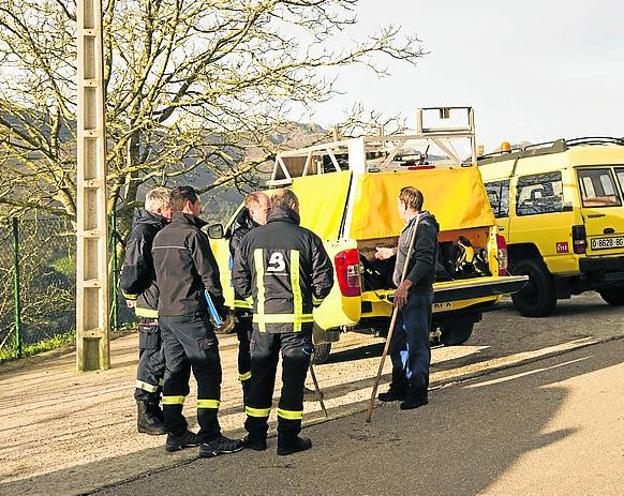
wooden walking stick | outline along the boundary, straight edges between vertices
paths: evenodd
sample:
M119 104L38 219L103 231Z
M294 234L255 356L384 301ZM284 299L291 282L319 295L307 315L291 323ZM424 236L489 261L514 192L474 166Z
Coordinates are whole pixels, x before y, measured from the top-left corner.
M394 305L389 328L383 352L377 373L374 385L368 407L366 422L370 422L371 421L375 398L383 369L386 357L388 353L396 323L399 311L398 306ZM405 280L408 267L415 240L416 233L420 219L420 213L416 219L410 238L410 240L403 267L401 279L401 283Z
M314 385L319 403L326 418L328 417L328 413L325 406L324 401L324 396L319 386L315 372L312 364L310 361L310 369L311 375Z

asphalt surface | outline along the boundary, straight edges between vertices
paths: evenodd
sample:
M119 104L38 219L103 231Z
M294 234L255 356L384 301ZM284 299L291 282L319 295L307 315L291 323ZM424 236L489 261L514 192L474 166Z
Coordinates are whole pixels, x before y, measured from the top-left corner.
M275 452L275 439L271 439L269 451L261 453L246 451L213 459L195 461L100 491L98 495L153 495L246 494L283 495L306 494L341 495L346 494L491 495L622 495L624 489L624 340L616 340L587 347L476 379L472 379L431 392L429 405L415 411L401 412L396 404L376 408L372 424L366 424L362 413L304 429L304 434L312 438L315 445L311 451L279 458Z

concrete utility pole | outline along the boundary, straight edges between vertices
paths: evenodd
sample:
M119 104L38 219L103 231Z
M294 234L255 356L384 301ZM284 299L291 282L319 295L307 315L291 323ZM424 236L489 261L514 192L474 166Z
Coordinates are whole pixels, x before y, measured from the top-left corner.
M102 0L77 0L78 90L77 131L77 239L76 300L77 306L76 327L77 367L78 372L107 369L110 365L109 326L109 290L107 264L107 228L106 147L104 96L102 21Z

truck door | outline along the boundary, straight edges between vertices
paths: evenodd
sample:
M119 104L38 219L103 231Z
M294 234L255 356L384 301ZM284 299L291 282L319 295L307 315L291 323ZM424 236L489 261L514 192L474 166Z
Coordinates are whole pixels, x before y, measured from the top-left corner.
M587 239L587 254L596 256L622 253L624 249L624 208L622 202L622 193L624 185L624 166L619 167L599 166L577 167L577 173L581 197L581 212L584 220Z

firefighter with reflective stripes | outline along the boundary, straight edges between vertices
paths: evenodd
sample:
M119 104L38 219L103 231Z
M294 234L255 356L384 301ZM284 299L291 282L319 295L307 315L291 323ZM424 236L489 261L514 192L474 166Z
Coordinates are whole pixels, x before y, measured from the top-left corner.
M237 250L242 240L253 228L266 224L271 207L270 198L265 193L259 192L250 193L245 199L244 207L235 220L231 234L229 245L231 259L233 262ZM238 364L239 379L243 389L243 398L245 404L250 382L251 374L250 340L252 331L252 306L251 301L247 300L235 292L234 308L236 322L235 327L239 343Z
M163 388L163 409L165 428L168 434L165 449L169 451L177 451L187 447L199 445L199 457L211 457L225 453L231 453L242 449L241 441L231 440L222 435L217 416L220 403L222 372L217 339L213 325L209 318L206 299L210 298L219 313L223 315L223 299L219 271L206 235L201 229L206 224L198 217L201 212L201 201L196 191L190 186L177 187L172 193L172 202L177 211L171 223L158 233L154 241L152 251L158 286L160 290L159 307L159 319L164 345L167 368ZM197 435L188 430L188 424L182 413L184 401L189 392L189 381L191 369L197 383L197 417L200 429Z
M125 243L126 251L120 279L120 287L129 307L134 309L138 318L139 342L139 361L137 371L135 398L138 410L137 427L139 432L154 435L165 435L162 412L159 406L165 367L165 361L160 329L158 323L158 295L151 251L154 237L171 219L173 212L170 202L170 190L161 187L153 189L146 194L145 210L140 211L135 218L131 231Z
M312 353L313 307L319 305L329 293L333 284L333 267L319 237L310 231L299 226L298 199L291 190L277 190L271 198L272 208L267 224L253 229L243 240L236 255L233 271L233 284L238 294L245 298L253 297L253 333L251 343L251 382L245 410L247 415L245 426L248 434L243 441L246 447L259 451L267 449L268 419L272 405L272 397L280 350L282 355L283 383L278 409L278 455L285 455L309 449L312 444L310 440L299 436L303 412L304 384Z

